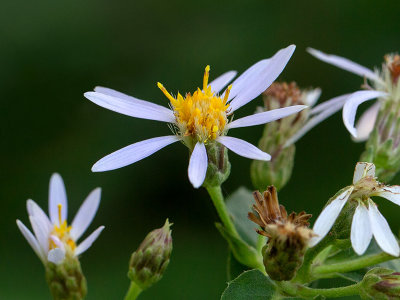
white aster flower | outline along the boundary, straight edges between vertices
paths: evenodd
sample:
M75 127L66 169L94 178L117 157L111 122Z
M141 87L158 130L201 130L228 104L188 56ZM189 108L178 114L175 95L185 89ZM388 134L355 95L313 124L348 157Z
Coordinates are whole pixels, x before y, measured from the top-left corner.
M188 172L190 181L196 189L203 184L207 172L208 160L206 147L208 143L218 142L237 154L251 159L264 160L270 160L270 155L243 140L226 135L229 129L264 124L279 119L300 111L306 107L302 105L288 107L260 113L234 120L228 117L238 109L252 100L266 90L283 70L296 48L292 45L277 52L273 57L259 61L248 69L221 93L223 89L236 75L236 71L228 71L208 84L209 72L209 65L205 71L202 89L197 89L193 94L187 93L184 98L180 93L175 97L168 93L162 84L158 83L158 86L170 101L170 108L168 108L144 101L104 87L96 87L94 91L85 93L85 97L96 104L119 113L139 118L148 119L170 123L174 127L175 135L158 137L135 143L110 154L95 163L92 168L93 172L107 171L123 167L136 162L177 141L182 141L192 151L189 163Z
M97 188L92 191L85 200L78 211L70 226L67 223L67 198L64 184L60 175L56 173L50 178L49 195L49 218L44 212L33 200L27 200L27 209L30 221L34 234L19 220L16 221L17 225L21 232L35 252L45 265L48 261L59 265L64 259L67 254L77 256L81 254L87 250L97 238L105 226L100 226L81 243L77 246L77 241L89 226L97 211L100 201L101 189Z
M398 242L391 230L386 220L379 211L377 205L372 201L370 197L375 196L383 197L400 206L400 186L387 186L377 181L375 177L375 164L364 162L359 162L356 166L353 178L353 184L342 190L342 192L325 207L315 222L313 231L319 236L312 238L310 245L314 246L326 236L334 224L342 209L348 201L357 201L358 205L353 216L350 237L352 246L354 250L358 255L362 255L366 250L373 236L377 243L384 252L394 256L399 256L400 250Z

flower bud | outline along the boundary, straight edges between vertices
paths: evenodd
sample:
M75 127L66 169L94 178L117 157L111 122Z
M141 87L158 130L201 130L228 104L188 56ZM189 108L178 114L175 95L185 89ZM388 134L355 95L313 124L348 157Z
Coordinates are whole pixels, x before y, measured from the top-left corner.
M365 299L380 299L384 300L395 299L400 299L400 273L389 269L381 268L375 268L367 272L362 282L362 291L361 296Z
M258 192L253 193L256 203L253 208L257 215L251 212L248 215L249 219L257 224L262 228L256 231L261 235L268 237L267 244L262 248L263 261L265 269L271 279L279 281L286 280L290 280L295 277L297 270L301 267L309 241L314 235L313 231L309 228L308 220L312 217L304 212L297 214L293 212L288 216L285 207L279 204L276 189L271 185L262 195Z
M222 184L229 176L231 168L231 165L228 158L228 151L226 147L219 143L212 142L207 145L208 165L206 177L204 183L205 186L218 186Z
M54 300L80 300L85 298L87 291L87 287L86 280L82 272L79 260L78 260L77 256L71 255L68 251L64 260L60 264L56 264L49 262L45 265L46 273L46 279L48 283L50 291L52 295Z
M148 234L135 252L133 252L130 260L128 277L143 290L148 288L161 279L169 263L170 257L172 250L172 240L170 226L173 225L169 223L167 219L163 227L152 231Z

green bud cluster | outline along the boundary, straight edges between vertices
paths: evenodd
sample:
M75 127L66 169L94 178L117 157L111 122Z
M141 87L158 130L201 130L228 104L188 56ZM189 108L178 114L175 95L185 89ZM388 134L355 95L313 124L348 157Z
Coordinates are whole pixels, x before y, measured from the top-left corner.
M362 286L361 297L364 299L389 300L400 299L400 273L389 269L381 268L375 268L367 272L362 282Z
M163 227L152 231L147 235L136 251L132 253L129 265L128 277L143 290L148 288L161 279L169 263L172 250L172 240L170 227L171 225L167 219Z
M206 177L204 183L205 186L219 186L229 177L231 169L231 165L228 158L228 151L226 147L219 143L213 142L207 144L208 165Z

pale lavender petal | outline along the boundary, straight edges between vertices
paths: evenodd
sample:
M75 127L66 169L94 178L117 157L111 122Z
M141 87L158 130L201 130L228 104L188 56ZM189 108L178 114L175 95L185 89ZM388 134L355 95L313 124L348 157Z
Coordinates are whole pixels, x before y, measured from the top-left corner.
M46 259L42 250L39 244L39 243L35 237L30 231L20 220L16 220L17 225L19 229L25 238L36 254L42 261L44 264L46 260Z
M47 226L49 231L52 230L53 226L50 221L48 217L44 212L33 200L29 199L27 201L27 209L29 216L36 216L45 222Z
M63 250L59 248L55 248L55 249L50 250L47 256L47 259L48 261L58 265L59 264L64 260L65 256L65 250Z
M59 220L59 212L58 205L61 204L61 222L67 219L67 197L64 183L62 177L58 173L54 173L51 177L50 181L49 190L49 214L51 222L54 224L60 225Z
M208 164L208 160L207 153L204 143L197 142L193 151L191 155L189 163L188 172L189 180L195 188L199 188L203 183L206 175Z
M220 143L235 153L241 156L251 159L268 161L272 158L269 154L262 151L258 148L251 144L241 139L236 138L227 136L221 136L216 139L216 141Z
M353 138L353 140L357 142L361 142L365 141L369 138L370 134L374 128L375 123L379 110L380 106L380 102L378 101L375 103L363 113L357 122L356 126L357 134L357 138Z
M221 75L215 79L211 82L209 84L211 87L211 89L213 92L218 94L237 74L237 72L235 71L229 71Z
M31 223L32 228L40 247L43 255L47 255L47 252L49 248L49 232L46 227L45 223L39 218L38 217L30 216L29 219Z
M372 193L371 196L379 196L384 198L398 205L400 205L400 187L399 185L395 185L393 186L384 186L380 187L375 191L377 192Z
M315 57L325 62L360 76L365 77L372 80L381 82L382 81L377 74L376 74L371 70L356 63L348 59L338 56L334 55L326 54L318 50L311 48L307 48L308 52Z
M333 107L342 107L344 104L346 100L351 94L343 94L345 95L338 96L331 99L323 102L313 108L310 113L313 115L317 114L324 111L331 109Z
M92 170L94 172L99 172L111 170L120 168L134 163L151 155L152 154L169 145L180 140L180 138L174 135L170 136L166 136L158 137L150 139L135 143L123 148L108 155L101 159L93 165Z
M386 220L379 211L375 203L371 200L369 200L369 209L368 209L371 226L373 234L380 248L385 252L393 256L399 256L400 250L398 242L392 232Z
M98 237L104 228L104 226L101 226L97 229L90 235L81 243L79 244L75 250L75 255L77 256L81 254L87 250L93 243Z
M317 102L320 97L321 93L322 92L320 88L315 88L317 89L310 90L306 92L304 100L306 105L312 107Z
M375 177L375 166L373 163L363 162L358 162L356 165L353 177L353 184L356 184L360 179L368 176L371 177Z
M244 127L253 126L268 123L288 116L301 111L308 107L304 105L295 105L291 106L258 113L241 118L233 121L226 126L228 129Z
M50 239L52 240L55 245L63 251L65 251L65 247L63 243L58 237L54 235L50 235Z
M138 118L167 122L171 123L175 123L175 117L172 111L165 107L146 101L125 95L121 97L120 95L116 96L119 92L113 91L112 93L106 94L101 93L97 92L86 92L84 95L85 97L94 103L105 108L119 113Z
M385 96L388 94L378 91L357 91L351 95L346 101L343 108L343 120L346 127L353 137L357 138L358 136L356 128L354 126L355 118L358 106L362 103L366 101Z
M79 209L71 225L71 229L70 233L73 239L77 241L89 226L95 215L99 206L101 195L101 188L96 188L89 194Z
M363 204L359 204L354 213L351 228L351 240L352 246L354 250L358 255L362 255L366 250L372 238L372 232L370 223L369 218L368 210Z

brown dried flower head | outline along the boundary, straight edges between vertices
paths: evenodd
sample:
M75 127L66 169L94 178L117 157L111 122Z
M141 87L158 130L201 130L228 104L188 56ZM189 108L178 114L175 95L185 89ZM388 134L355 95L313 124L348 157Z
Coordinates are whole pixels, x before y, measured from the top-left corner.
M304 104L302 101L302 93L300 89L295 82L286 83L286 82L279 83L274 81L270 86L263 94L265 96L269 96L276 99L280 102L281 107L287 106L288 99L290 99L291 105L300 104ZM267 107L268 105L266 102L265 104Z
M385 58L387 64L392 78L392 82L395 84L396 84L400 76L400 55L396 54L397 55L386 55Z

